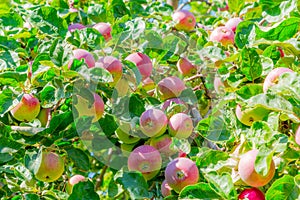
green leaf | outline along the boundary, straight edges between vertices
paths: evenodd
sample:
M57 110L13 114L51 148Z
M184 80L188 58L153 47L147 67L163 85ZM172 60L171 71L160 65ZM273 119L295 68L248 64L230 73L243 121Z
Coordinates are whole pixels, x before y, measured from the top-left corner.
M145 111L144 104L144 103L140 96L136 94L132 94L130 97L129 102L129 112L135 115L136 116L141 116L141 114Z
M273 157L273 151L270 149L264 146L263 145L260 149L259 147L259 151L256 158L255 163L255 171L259 174L263 176L266 176L270 170L271 166L271 164Z
M283 199L288 200L292 200L299 199L300 197L300 190L299 186L295 184L295 178L289 175L284 175L284 176L276 180L267 191L266 194L266 200L281 200Z
M228 0L228 6L230 11L232 12L239 13L239 12L241 9L245 4L245 0Z
M204 176L209 183L210 187L219 194L222 198L230 200L232 199L233 200L237 199L237 195L236 190L234 187L234 186L231 175L228 173L223 173L220 175L216 172L209 172L209 173L204 175Z
M8 13L10 14L5 13L7 14L1 14L0 17L0 24L4 27L9 27L13 28L18 27L23 27L23 20L21 16L19 14L15 13Z
M255 34L255 25L253 22L249 21L244 21L240 23L239 23L236 29L235 39L235 43L237 47L241 49L247 45L249 45L253 44L256 35Z
M4 51L0 52L0 71L8 69L13 69L20 65L19 62L20 62L20 58L19 58L17 53L9 50L10 51Z
M113 13L115 18L119 18L125 15L129 14L129 10L127 8L125 4L122 0L113 0L111 4L112 5L110 5L113 10Z
M89 170L90 165L88 156L87 156L85 152L80 149L76 148L68 148L67 150L66 148L69 157L73 160L75 166L79 168L79 169L86 170L86 171Z
M107 16L106 4L102 3L98 4L95 4L91 6L88 7L87 14L90 19L97 23L100 22L105 22L107 21L106 16L107 18L106 14Z
M4 114L9 111L9 109L13 104L13 93L10 89L6 89L0 92L0 115Z
M80 182L74 185L72 191L71 195L69 196L68 200L79 200L77 199L84 200L100 200L100 199L99 195L95 192L94 187L95 187L93 183L89 180L88 181L82 182Z
M236 92L240 97L244 99L248 99L252 97L253 96L254 96L263 92L262 85L260 84L248 84L244 86L243 86L238 90Z
M0 153L0 164L3 164L12 160L14 157L8 153Z
M230 139L231 133L230 131L226 129L226 125L224 121L221 117L213 116L211 116L207 118L200 121L197 126L196 129L202 136L209 140L217 142L226 141Z
M60 39L55 39L57 40L54 40L49 50L49 54L52 62L57 66L60 67L67 64L69 61L72 54L72 50L70 45Z
M7 49L8 50L14 50L21 46L20 43L19 43L14 39L9 37L1 36L0 37L0 47L3 48Z
M259 55L257 53L255 48L249 48L251 49L245 48L244 48L241 53L241 58L240 58L242 62L241 65L241 70L242 72L246 77L249 81L252 81L258 78L259 78L262 73L262 66Z
M197 157L196 163L199 168L208 168L211 166L215 165L220 161L224 161L228 159L229 157L228 153L220 151L208 149L203 150L203 153L198 156Z
M179 199L189 199L210 200L217 200L221 198L210 186L208 183L198 183L198 184L186 186L180 193L179 195Z
M269 40L273 41L277 40L281 42L282 42L291 38L299 31L300 23L300 18L292 17L288 19L287 19L282 22L277 26L276 27L272 27L269 31L263 31L260 29L256 29L257 39L263 38Z
M151 198L151 196L149 192L148 191L148 185L146 181L140 172L134 171L128 172L124 172L121 170L116 173L114 178L116 182L117 182L123 186L129 193L131 199L138 199Z

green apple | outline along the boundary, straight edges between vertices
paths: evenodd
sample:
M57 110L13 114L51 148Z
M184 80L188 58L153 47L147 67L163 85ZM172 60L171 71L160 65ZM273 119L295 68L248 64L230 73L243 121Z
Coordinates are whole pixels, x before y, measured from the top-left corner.
M119 127L115 132L116 135L119 140L126 144L132 144L137 142L141 139L138 137L136 137L125 132Z
M41 123L42 126L45 127L46 127L47 124L51 117L51 108L42 108L40 111L38 116L37 117Z

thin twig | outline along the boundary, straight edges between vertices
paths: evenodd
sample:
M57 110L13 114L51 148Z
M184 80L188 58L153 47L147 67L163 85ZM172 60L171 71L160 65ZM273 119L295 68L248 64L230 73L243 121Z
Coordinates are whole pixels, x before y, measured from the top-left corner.
M108 163L103 167L101 172L99 176L96 180L95 190L96 188L96 191L98 187L99 188L103 181L103 178L107 169L108 169L108 166L110 162L112 155L112 148L110 148L108 154Z

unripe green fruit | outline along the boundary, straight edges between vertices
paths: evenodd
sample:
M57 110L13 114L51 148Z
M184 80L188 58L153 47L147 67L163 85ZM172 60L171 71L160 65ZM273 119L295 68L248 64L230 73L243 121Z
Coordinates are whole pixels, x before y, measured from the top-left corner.
M42 108L40 111L38 116L37 117L41 123L42 126L45 127L46 127L47 124L51 116L51 108Z
M64 171L64 162L62 158L57 154L52 152L42 152L41 158L38 158L37 166L35 169L35 177L39 180L45 182L51 182L55 181L60 178Z
M125 132L119 127L115 132L118 139L122 141L124 143L128 144L132 144L137 142L141 139L140 138L133 136Z
M20 102L10 111L13 117L19 121L25 121L29 122L36 118L38 115L40 111L40 104L39 100L32 95L30 94L24 94Z
M181 113L177 113L170 118L169 123L169 131L170 135L181 139L182 138L188 138L192 133L194 128L192 119L187 114Z

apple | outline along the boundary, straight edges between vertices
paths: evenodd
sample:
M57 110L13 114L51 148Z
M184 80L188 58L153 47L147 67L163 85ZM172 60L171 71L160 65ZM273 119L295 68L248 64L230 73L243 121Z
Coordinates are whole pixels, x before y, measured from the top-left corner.
M148 56L139 52L137 52L129 55L124 59L128 61L129 61L135 64L137 67L141 75L143 80L147 78L151 75L153 67L152 62Z
M197 67L192 64L188 59L184 58L180 58L178 61L176 66L177 66L179 72L184 76L189 76L193 75L197 73Z
M163 156L167 157L171 156L176 153L175 152L174 150L170 148L170 146L172 143L172 137L170 135L166 134L165 134L158 137L152 137L150 140L150 145L157 149Z
M141 116L139 121L140 123L140 128L141 130L146 136L151 137L156 137L161 135L166 131L167 127L168 119L164 112L158 109L152 108L154 109L149 109L143 112Z
M225 87L223 83L219 77L215 77L214 82L214 88L217 94L222 94L224 91L224 87Z
M178 97L185 88L186 88L184 82L180 79L178 77L172 76L171 77L167 77L163 79L158 83L157 88L157 93L161 100L166 100L171 98Z
M169 123L169 133L171 136L175 136L176 138L180 138L180 139L184 138L188 138L192 133L194 128L193 123L193 122L190 116L184 113L177 113L170 118Z
M123 131L120 127L116 129L115 133L118 139L124 143L128 144L132 144L137 142L141 139L138 137L136 137L127 133L124 131Z
M293 73L294 71L288 68L281 67L273 69L270 73L269 73L265 79L264 83L263 84L263 91L266 93L268 89L274 85L275 85L278 80L278 79L282 74L287 73Z
M142 82L142 88L148 92L155 89L155 82L149 77L147 78L145 78Z
M73 106L77 109L79 117L86 116L93 117L92 121L93 123L97 121L103 116L104 110L104 103L102 99L98 94L94 93L93 92L93 97L94 97L92 105L90 105L89 100L82 97L78 95L76 95L78 102Z
M242 155L238 165L238 172L242 180L248 185L254 187L261 187L267 184L271 181L274 176L275 172L275 165L273 159L271 162L270 170L266 176L263 176L259 174L255 171L255 162L258 151L257 149L253 149Z
M180 11L176 11L172 16L173 21L176 23L175 28L180 31L182 30L188 32L193 31L196 24L196 20L193 14L187 10L178 10Z
M295 134L295 140L298 145L300 145L300 125L299 125L297 130Z
M174 114L179 113L185 113L187 114L189 110L188 104L187 104L179 98L170 98L172 99L167 99L162 105L161 109L165 112L169 120Z
M105 69L111 73L113 78L113 82L112 84L114 85L121 79L122 75L122 68L123 70L122 64L118 59L112 56L104 56L106 57L101 57L95 64L96 67L100 67Z
M237 27L239 23L243 21L241 18L237 17L233 18L232 18L228 20L225 24L225 27L232 30L234 32L235 32Z
M234 44L234 39L235 35L233 31L230 29L224 26L220 26L220 27L215 28L212 32L210 36L210 41L219 42L224 46L226 46Z
M57 154L53 152L42 152L41 159L39 159L37 160L41 162L38 162L36 167L35 170L35 177L39 180L45 182L51 182L55 181L60 178L64 171L64 162L62 158Z
M73 54L74 58L78 59L79 60L84 59L85 62L89 68L91 68L95 66L95 60L92 54L89 52L83 49L75 49L74 51L73 49ZM73 60L71 60L68 65L69 68L69 70L72 64Z
M238 199L239 200L265 200L265 196L264 195L259 189L255 188L249 188L244 190L239 194Z
M160 154L158 150L157 150L153 147L149 145L143 145L134 149L130 154L128 158L128 169L131 171L140 171L146 180L149 180L155 177L159 172L161 168L162 164L162 159Z
M72 176L69 180L67 184L66 189L67 193L70 194L72 193L73 186L78 183L81 182L85 181L85 177L81 175L77 175L79 174Z
M68 31L73 32L76 30L80 30L85 28L87 27L79 23L74 23L76 24L72 24L68 26Z
M163 197L165 197L171 195L171 191L172 189L168 184L166 180L164 180L161 185L161 192Z
M41 123L42 126L45 127L47 126L48 122L51 118L51 108L42 108L39 113L37 117Z
M199 176L199 171L195 163L191 160L189 158L179 157L170 162L167 166L165 172L165 178L169 186L173 189L178 193L186 186L195 184L198 182Z
M10 112L15 119L19 121L24 121L29 122L36 118L38 115L40 111L40 103L38 99L31 94L24 94L20 102L10 110Z
M114 88L115 88L115 91L113 92L117 92L119 98L120 97L124 97L130 90L129 82L126 78L122 77L116 84Z
M258 106L254 108L250 108L242 111L242 109L240 105L238 104L235 111L236 113L236 115L239 121L245 125L250 126L256 121L261 121L271 112L267 109L263 107L259 106Z
M110 25L110 24L102 22L99 23L94 25L93 28L97 30L102 34L106 41L108 41L112 38L111 31L112 33L112 29Z

